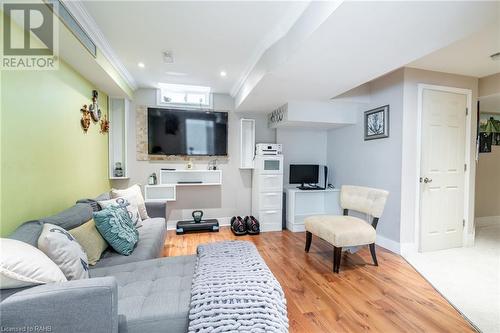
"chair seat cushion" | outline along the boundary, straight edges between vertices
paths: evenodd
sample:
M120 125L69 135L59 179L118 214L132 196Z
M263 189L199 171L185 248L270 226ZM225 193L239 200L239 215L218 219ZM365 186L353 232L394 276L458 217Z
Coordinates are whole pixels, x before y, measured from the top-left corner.
M362 245L374 243L376 238L376 232L373 227L362 219L350 216L341 216L320 215L308 217L304 220L306 230L337 247L341 247Z

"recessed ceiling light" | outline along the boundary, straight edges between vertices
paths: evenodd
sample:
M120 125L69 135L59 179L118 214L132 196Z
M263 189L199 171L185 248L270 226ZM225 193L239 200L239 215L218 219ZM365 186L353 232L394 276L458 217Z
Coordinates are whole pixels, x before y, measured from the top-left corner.
M227 76L227 72L225 71L221 71L220 74L221 77L226 77Z
M143 62L139 62L138 65L138 67L143 68L145 67L145 64Z
M500 60L500 52L496 52L498 53L495 53L490 56L492 60Z

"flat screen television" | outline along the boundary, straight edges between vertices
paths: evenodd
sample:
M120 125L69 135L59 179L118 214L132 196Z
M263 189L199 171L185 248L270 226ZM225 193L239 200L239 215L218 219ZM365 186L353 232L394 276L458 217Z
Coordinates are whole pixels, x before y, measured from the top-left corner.
M306 184L317 184L319 180L319 165L297 164L290 164L289 181L290 184L300 184L303 186Z
M228 112L212 112L180 109L148 108L148 153L151 155L180 155L203 156L227 156Z

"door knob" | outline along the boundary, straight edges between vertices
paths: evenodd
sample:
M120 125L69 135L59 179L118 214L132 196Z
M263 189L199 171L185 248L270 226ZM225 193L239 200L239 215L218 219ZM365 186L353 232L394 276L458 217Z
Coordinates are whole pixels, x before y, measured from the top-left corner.
M431 183L432 181L432 179L427 177L424 178L424 183Z

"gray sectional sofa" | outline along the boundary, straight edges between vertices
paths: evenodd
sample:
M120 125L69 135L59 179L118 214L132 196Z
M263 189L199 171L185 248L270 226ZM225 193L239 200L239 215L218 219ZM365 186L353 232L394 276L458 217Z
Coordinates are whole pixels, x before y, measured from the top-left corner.
M191 286L196 260L195 256L167 257L161 259L166 233L165 204L146 204L150 218L142 222L143 226L139 228L139 241L133 253L129 256L120 255L109 248L95 266L91 266L89 279L75 280L62 283L55 283L25 288L0 290L1 331L29 331L38 327L38 331L65 332L183 332L187 332ZM23 224L9 237L37 246L37 241L44 223L52 223L69 230L82 224L91 219L95 200L84 199L72 207L56 215ZM105 194L97 199L107 199Z

